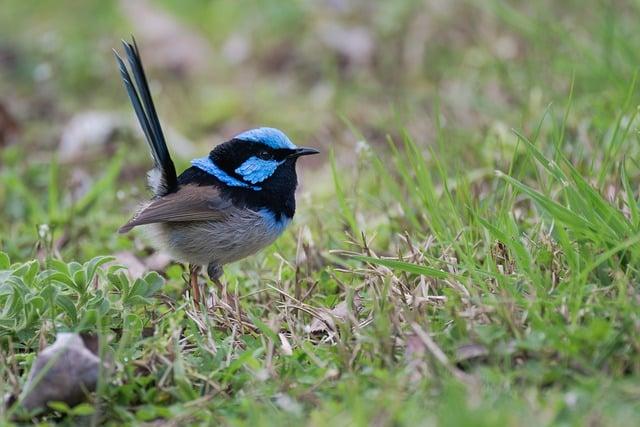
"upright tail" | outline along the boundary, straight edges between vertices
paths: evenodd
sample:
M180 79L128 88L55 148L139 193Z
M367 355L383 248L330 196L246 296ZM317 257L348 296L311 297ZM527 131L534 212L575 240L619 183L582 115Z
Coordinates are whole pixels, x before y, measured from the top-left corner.
M154 162L154 170L149 179L152 184L152 188L156 196L162 196L175 190L177 186L177 177L174 164L170 156L150 92L137 45L133 38L133 44L122 41L129 64L137 86L136 88L124 62L114 49L114 52L124 84L140 124L151 149Z

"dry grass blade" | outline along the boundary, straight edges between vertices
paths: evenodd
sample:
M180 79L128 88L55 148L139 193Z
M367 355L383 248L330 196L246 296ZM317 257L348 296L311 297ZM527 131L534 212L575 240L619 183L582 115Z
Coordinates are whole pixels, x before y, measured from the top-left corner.
M475 385L476 383L474 378L458 368L450 362L448 358L437 344L432 339L427 332L426 332L416 323L412 323L411 328L420 339L429 353L451 374L468 385Z

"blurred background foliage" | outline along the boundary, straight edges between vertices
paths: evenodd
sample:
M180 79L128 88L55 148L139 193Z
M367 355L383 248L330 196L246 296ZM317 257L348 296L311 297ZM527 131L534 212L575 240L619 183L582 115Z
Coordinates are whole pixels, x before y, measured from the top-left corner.
M389 135L397 141L402 131L428 144L435 144L438 125L448 137L440 152L445 167L501 169L498 152L512 149L511 127L531 133L549 105L565 106L573 80L573 112L566 129L576 133L575 149L586 155L601 143L591 136L608 132L610 116L627 93L638 59L639 36L634 25L638 4L630 1L590 2L587 8L581 1L551 2L400 0L391 2L358 0L288 1L123 1L94 2L5 2L0 17L0 104L4 113L2 164L14 170L2 180L15 183L0 191L5 219L0 226L3 242L23 257L30 253L24 242L34 239L33 223L56 224L55 212L68 211L69 200L83 197L98 173L106 170L120 146L127 160L119 180L141 187L140 172L148 167L144 144L137 138L122 138L121 133L139 136L110 51L131 33L138 39L164 126L170 130L172 146L180 164L242 130L261 124L284 128L296 143L337 150L340 167L354 165L359 139L383 148ZM62 191L44 206L43 199L27 201L16 185L47 195L49 175L36 171L47 168L56 158ZM320 178L314 180L314 191L330 190L322 157L304 168ZM122 206L114 194L99 192L85 205ZM55 217L25 221L35 208ZM110 230L98 238L109 247L118 246ZM120 222L131 205L126 203L112 226ZM20 229L21 222L30 224L31 230Z

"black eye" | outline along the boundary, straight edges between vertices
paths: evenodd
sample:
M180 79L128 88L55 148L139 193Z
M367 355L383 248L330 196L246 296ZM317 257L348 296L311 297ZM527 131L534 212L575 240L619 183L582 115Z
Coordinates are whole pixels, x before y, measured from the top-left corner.
M262 151L258 153L258 157L263 160L272 160L273 158L273 154L265 150Z

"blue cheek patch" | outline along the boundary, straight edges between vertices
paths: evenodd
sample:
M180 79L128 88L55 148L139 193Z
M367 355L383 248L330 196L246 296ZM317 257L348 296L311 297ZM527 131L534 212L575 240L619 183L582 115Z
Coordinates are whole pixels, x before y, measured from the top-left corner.
M254 156L248 159L234 171L243 178L243 180L254 184L264 181L274 173L278 166L282 164L284 161L279 162L274 160L264 160Z
M259 191L263 188L256 186L252 186L229 175L221 169L208 157L204 157L191 160L192 165L214 176L227 185L237 187L241 187L253 189L255 191ZM249 181L253 183L260 181Z

